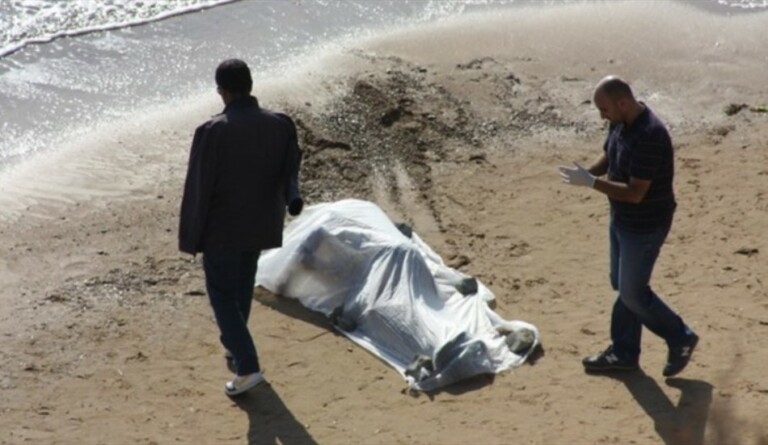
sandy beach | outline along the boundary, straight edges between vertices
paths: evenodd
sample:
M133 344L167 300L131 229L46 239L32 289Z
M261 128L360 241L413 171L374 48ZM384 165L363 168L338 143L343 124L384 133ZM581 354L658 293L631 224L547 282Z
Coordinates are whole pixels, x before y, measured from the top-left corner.
M236 400L222 393L229 375L205 291L200 260L177 252L178 209L191 137L196 125L221 109L216 97L182 118L138 119L118 131L103 130L88 143L12 177L14 195L5 195L0 238L0 444L632 444L768 444L764 418L768 408L768 287L768 242L764 234L768 216L768 48L765 44L766 13L725 16L673 2L563 5L460 18L361 41L302 69L301 81L261 83L254 90L264 106L294 115L306 155L301 177L308 204L352 197L375 201L396 221L406 221L449 264L483 281L496 295L496 311L505 318L533 322L542 334L543 350L537 359L504 374L476 378L433 393L410 394L396 371L334 331L329 321L294 302L257 289L250 324L268 383ZM666 380L661 374L667 351L664 342L645 330L640 371L616 377L585 375L580 359L607 347L612 294L608 280L607 200L597 192L561 184L556 166L596 158L601 149L606 128L590 101L593 85L607 73L623 76L668 125L675 144L678 212L653 276L654 288L702 337L690 366L680 376Z

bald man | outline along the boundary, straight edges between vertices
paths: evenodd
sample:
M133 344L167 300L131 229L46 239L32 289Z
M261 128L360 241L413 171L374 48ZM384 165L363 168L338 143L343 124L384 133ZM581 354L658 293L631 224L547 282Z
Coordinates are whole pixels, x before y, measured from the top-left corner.
M662 373L667 377L678 374L687 366L699 337L662 300L650 287L650 280L657 257L671 227L676 204L673 187L674 167L674 155L671 140L667 130L660 120L645 103L637 101L629 84L618 77L609 76L602 79L594 90L593 101L602 118L610 122L608 134L603 147L603 152L588 169L578 164L559 167L562 180L567 184L591 188L607 196L610 203L610 282L617 294L611 317L611 345L602 353L585 358L582 363L587 372L632 371L638 369L643 325L668 344L668 357Z

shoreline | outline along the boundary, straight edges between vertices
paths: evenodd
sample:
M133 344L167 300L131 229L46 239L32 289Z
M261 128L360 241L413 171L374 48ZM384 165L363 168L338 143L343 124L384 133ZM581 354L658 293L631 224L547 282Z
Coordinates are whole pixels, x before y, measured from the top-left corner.
M657 21L654 10L626 2L609 9L598 4L560 5L542 9L525 3L496 15L472 14L426 25L410 26L365 40L366 49L335 45L309 63L294 67L281 79L257 79L256 94L270 107L287 107L312 115L340 94L332 79L343 79L344 73L365 70L366 58L394 51L428 73L430 60L462 59L474 69L484 69L505 59L505 53L511 46L517 55L505 62L512 76L525 73L533 78L538 88L560 88L560 82L571 86L558 103L542 103L542 107L555 107L571 121L580 120L596 126L588 100L599 64L632 82L639 95L654 103L654 108L674 133L727 135L736 120L760 119L768 102L745 84L759 77L766 62L759 39L762 17L768 17L768 11L738 16L717 15L684 2L665 5L671 10L656 25L672 30L670 36L656 35L646 49L629 52L620 49L638 42L632 36L642 34L645 27ZM167 171L186 161L183 156L168 156L163 150L187 150L185 138L197 123L220 110L215 97L199 94L183 99L174 97L170 103L151 105L126 121L126 117L98 124L97 129L67 136L63 147L33 156L21 164L0 169L0 219L19 216L39 202L52 205L54 214L70 203L88 201L91 189L96 196L127 196L156 178L143 172L144 155ZM636 22L627 27L627 36L613 39L607 30L593 29L587 23L613 20L620 14L632 15ZM664 59L664 74L642 60L653 60L655 47L666 48L658 56ZM563 66L555 79L536 79L537 72L551 70L553 61ZM688 13L698 21L676 27L673 21ZM472 38L452 38L453 29L472 30ZM677 45L659 44L669 37L684 37ZM726 108L736 109L735 117L727 120L723 114ZM116 188L112 178L126 174L123 184ZM455 42L434 48L433 39ZM475 57L476 47L488 48L484 56ZM98 159L95 163L74 161L78 157ZM708 37L708 42L690 34L694 31ZM559 28L556 35L546 31L547 26ZM579 41L591 41L590 48L580 47ZM538 37L528 38L528 29Z
M500 317L530 321L542 332L544 355L529 366L459 384L434 394L407 395L397 373L332 330L325 318L257 289L251 325L269 383L245 399L232 402L221 393L227 373L205 294L200 263L176 251L177 212L189 142L197 117L105 137L109 147L119 147L138 168L126 194L34 207L13 221L0 221L0 302L0 336L6 346L0 356L0 443L162 443L170 441L212 443L295 443L561 443L754 443L765 434L759 413L768 411L762 369L768 361L768 308L762 274L768 267L766 239L768 115L744 110L729 116L722 109L733 102L758 106L768 101L758 64L768 58L768 49L752 47L754 20L746 16L726 20L674 4L661 20L670 32L653 36L653 42L666 42L665 51L630 51L632 38L604 41L614 28L598 28L609 18L633 17L639 30L654 15L638 6L532 11L525 19L509 15L487 18L486 26L478 29L478 17L382 36L329 59L321 76L313 66L299 88L286 86L264 95L267 103L296 117L306 158L302 173L308 203L351 197L373 199L395 219L407 222L445 261L478 278L494 292ZM641 373L619 379L583 375L580 359L606 346L611 293L607 280L607 205L602 196L561 185L556 166L598 155L604 128L588 99L593 83L612 69L636 82L638 93L669 122L676 148L678 215L655 272L654 286L703 338L692 363L679 378L664 380L660 373L667 349L651 334L645 335ZM730 39L715 47L679 30L720 29ZM557 26L558 34L536 26L541 22Z

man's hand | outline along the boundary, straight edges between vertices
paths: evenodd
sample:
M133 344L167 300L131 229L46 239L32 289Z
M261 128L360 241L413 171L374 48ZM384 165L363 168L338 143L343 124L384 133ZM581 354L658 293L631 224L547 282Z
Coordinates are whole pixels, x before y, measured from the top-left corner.
M300 198L295 198L289 203L288 207L288 211L291 216L296 216L300 214L303 208L303 200Z
M596 177L593 175L586 169L577 163L574 162L574 167L559 166L559 170L562 181L568 184L576 186L585 186L593 189Z

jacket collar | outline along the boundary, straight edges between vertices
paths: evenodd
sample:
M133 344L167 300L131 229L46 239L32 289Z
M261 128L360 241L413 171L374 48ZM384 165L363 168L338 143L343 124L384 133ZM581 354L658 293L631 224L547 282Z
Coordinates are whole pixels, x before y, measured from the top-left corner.
M258 108L259 104L257 98L251 95L247 96L244 96L233 99L230 103L226 105L223 111L225 113L229 110L246 108L254 106Z

